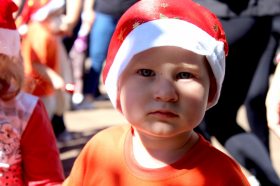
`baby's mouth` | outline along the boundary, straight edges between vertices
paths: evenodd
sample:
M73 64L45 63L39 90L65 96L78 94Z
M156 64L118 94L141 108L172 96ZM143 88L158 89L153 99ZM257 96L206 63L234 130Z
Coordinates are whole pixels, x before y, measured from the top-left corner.
M4 79L0 79L0 98L1 96L1 95L5 94L9 89L10 87L9 83L5 80Z
M159 111L154 111L149 114L153 115L163 117L171 118L178 117L178 115L170 111L164 110L157 110Z

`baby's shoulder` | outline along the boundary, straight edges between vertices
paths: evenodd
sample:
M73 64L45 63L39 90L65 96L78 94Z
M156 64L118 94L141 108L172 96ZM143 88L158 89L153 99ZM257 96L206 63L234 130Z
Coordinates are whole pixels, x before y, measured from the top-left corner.
M200 157L199 155L197 156L201 158L199 159L204 159L208 161L211 165L212 163L216 164L218 161L220 167L226 166L225 167L231 166L229 167L238 167L238 163L229 155L225 152L212 145L211 143L207 141L202 137L200 135L200 139L198 144L196 148L197 150L197 154L200 154Z
M90 139L89 143L98 143L100 140L103 144L106 140L106 142L112 141L116 141L119 139L123 138L127 133L130 129L130 125L126 124L122 124L114 126L110 126L103 128L97 129L94 133L93 137Z

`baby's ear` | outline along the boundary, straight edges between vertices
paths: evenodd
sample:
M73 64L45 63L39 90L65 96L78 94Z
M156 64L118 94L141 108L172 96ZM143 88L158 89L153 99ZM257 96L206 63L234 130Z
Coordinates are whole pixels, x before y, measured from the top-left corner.
M120 77L117 83L117 94L116 105L116 109L120 112L122 113L122 109L120 99Z
M209 92L208 99L208 103L212 103L214 98L215 98L215 96L217 93L217 86L214 76L213 76L211 77L210 78L210 83Z
M208 65L208 71L210 83L209 89L208 100L208 104L207 108L209 108L209 103L213 103L213 99L214 100L217 93L217 83L215 77L209 64Z

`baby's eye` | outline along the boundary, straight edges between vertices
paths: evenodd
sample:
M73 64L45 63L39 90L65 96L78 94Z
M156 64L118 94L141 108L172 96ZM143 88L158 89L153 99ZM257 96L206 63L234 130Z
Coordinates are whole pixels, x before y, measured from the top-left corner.
M140 69L136 71L138 72L137 73L142 76L147 77L154 76L155 74L155 72L149 69Z
M188 72L181 72L176 75L176 79L188 79L192 77L192 74Z

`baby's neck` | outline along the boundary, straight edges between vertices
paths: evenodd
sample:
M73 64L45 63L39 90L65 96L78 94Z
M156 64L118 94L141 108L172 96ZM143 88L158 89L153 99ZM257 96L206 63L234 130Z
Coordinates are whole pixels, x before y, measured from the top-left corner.
M198 136L195 132L191 132L178 137L179 138L174 138L175 140L166 138L154 140L148 139L144 137L140 137L136 130L132 138L132 146L133 154L134 158L139 165L146 168L160 168L175 162L185 155L188 150L197 142Z

